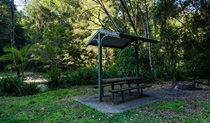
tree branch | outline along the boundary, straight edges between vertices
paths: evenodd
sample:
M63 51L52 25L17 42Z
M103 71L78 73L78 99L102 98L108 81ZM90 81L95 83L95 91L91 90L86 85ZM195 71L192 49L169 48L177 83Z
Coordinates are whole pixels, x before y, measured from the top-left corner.
M116 31L119 31L119 29L117 25L110 14L101 0L95 0L93 1L99 4L100 4L101 7L104 11L112 23Z
M137 31L133 22L130 14L124 2L122 1L124 0L120 0L121 3L128 16L129 20L134 31L137 36Z

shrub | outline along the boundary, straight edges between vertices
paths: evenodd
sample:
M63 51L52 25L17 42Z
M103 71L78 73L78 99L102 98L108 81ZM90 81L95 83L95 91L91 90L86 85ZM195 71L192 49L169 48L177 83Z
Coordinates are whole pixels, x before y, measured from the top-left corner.
M186 79L186 77L184 71L180 68L173 66L167 66L163 67L158 67L153 70L153 72L146 72L148 77L149 74L150 78L154 77L153 78L153 79L161 81L165 80L166 81L182 80Z
M61 87L63 83L62 84L62 80L61 71L56 69L51 70L48 74L49 82L48 80L49 83L48 84L49 86L55 88L53 87L57 88Z
M4 77L6 78L2 78L0 81L0 83L1 91L4 92L8 93L15 96L25 95L29 95L38 93L38 89L37 91L36 86L35 84L27 84L23 82L21 78L13 77Z
M72 85L84 85L95 84L96 80L97 80L98 74L97 68L93 66L94 67L86 67L80 68L75 71L71 71L66 73L64 76L63 80L65 84Z
M121 75L119 76L134 76L135 74L135 60L134 53L135 53L133 48L129 46L122 50L119 50L115 59L115 63L117 64L114 65L115 67Z
M23 84L21 79L16 77L5 77L7 78L2 78L1 81L2 92L3 91L13 95L20 95L22 94L22 90L21 89L23 88Z
M25 82L22 90L22 95L33 95L39 93L39 91L37 87L37 85L38 84L34 83L27 84Z
M93 66L89 67L83 67L78 69L74 71L67 72L63 77L62 79L64 83L64 84L69 85L84 85L97 84L98 75L98 71L97 67ZM127 75L128 77L127 73L126 75L120 70L122 69L115 65L113 65L108 68L104 69L105 70L101 73L103 74L102 77L105 78L122 77L126 76Z
M153 83L157 80L154 76L154 73L149 70L144 70L146 69L142 70L144 72L141 72L139 76L143 78L144 79L140 82L145 83Z
M119 66L113 65L103 71L103 78L109 78L122 77L124 76L122 70L121 72L121 68L117 67Z

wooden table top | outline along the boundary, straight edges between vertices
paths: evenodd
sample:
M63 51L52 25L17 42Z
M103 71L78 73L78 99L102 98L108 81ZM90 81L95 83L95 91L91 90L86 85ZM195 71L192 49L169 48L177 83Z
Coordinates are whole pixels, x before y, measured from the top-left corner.
M112 78L102 79L102 81L106 83L109 82L113 82L126 81L135 80L139 80L143 78L140 77L124 77L120 78Z

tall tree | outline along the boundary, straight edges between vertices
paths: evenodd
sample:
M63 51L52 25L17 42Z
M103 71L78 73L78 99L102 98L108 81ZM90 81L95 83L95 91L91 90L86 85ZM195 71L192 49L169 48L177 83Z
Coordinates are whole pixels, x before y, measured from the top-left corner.
M26 41L24 37L23 36L23 31L22 27L18 22L19 18L19 14L16 9L14 3L14 1L2 0L4 1L0 1L0 16L1 14L0 21L0 29L1 27L0 34L0 55L4 55L6 53L1 50L5 47L11 46L9 47L17 48L19 49L25 45ZM13 63L15 66L16 62L15 57L14 56ZM5 66L5 62L1 63L2 66ZM17 70L17 74L19 75L19 73ZM0 69L3 70L3 69L4 68Z
M152 12L153 7L152 6L152 2L150 2L145 1L147 0L141 1L133 0L135 1L128 0L127 3L125 1L121 0L120 0L120 4L121 3L124 10L126 11L129 21L130 22L135 34L138 35L144 35L144 37L149 38L151 38L150 29L151 28L149 23L150 23L152 15L151 10ZM149 59L149 63L151 71L153 70L152 59L152 55L150 43L147 43L148 53ZM142 34L139 32L136 31L140 30L142 30L138 28L143 26L144 34ZM137 23L142 23L141 24L141 26L137 26ZM142 51L142 49L140 46L140 51ZM133 17L130 16L132 15ZM138 22L137 21L138 18ZM132 19L133 18L135 19Z
M10 34L11 48L16 48L15 43L15 9L14 0L10 0L9 6L10 5L11 18L10 23L11 21L10 27L11 25L10 29L10 31L11 29ZM17 64L15 54L13 54L13 61L15 66L17 66ZM19 69L15 69L17 70L17 76L20 76L20 72Z
M205 66L206 62L210 60L207 57L209 50L206 46L210 45L206 42L209 38L210 33L209 30L210 23L209 18L209 8L210 2L206 1L184 0L185 1L179 0L171 0L167 1L161 0L157 3L155 14L155 18L158 23L159 27L160 35L161 42L163 43L161 49L164 48L163 52L165 52L164 56L170 60L163 61L170 64L175 64L178 66L186 66L188 71L200 73L206 73L203 71L207 71L208 66Z
M0 55L4 54L3 53L2 48L3 50L3 47L10 44L10 14L11 16L10 11L10 7L7 1L0 1Z
M90 32L82 31L89 25L80 17L82 8L79 1L73 0L59 0L61 1L54 0L48 1L50 0L41 0L39 1L35 0L31 0L26 6L26 14L25 18L23 22L28 30L27 36L36 46L36 57L40 59L46 67L50 67L50 69L54 68L56 69L61 68L64 70L73 69L83 65L86 63L88 58L86 54L89 54L84 47L84 43L83 41L86 37L90 35Z

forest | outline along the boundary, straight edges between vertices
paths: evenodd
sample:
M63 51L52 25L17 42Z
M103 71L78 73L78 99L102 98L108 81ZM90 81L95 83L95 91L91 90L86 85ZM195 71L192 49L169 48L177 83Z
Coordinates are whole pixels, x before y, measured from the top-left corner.
M200 78L209 78L210 70L210 0L78 0L20 0L24 6L22 10L17 10L17 6L13 0L0 0L0 69L1 73L14 72L18 78L24 77L24 72L33 72L46 73L52 82L52 86L57 87L76 85L91 84L97 79L97 47L85 47L85 44L88 40L97 30L101 28L158 40L157 44L144 43L139 45L139 73L147 78L146 82L151 83L158 81L163 81L186 80ZM134 47L130 46L122 50L118 49L103 48L103 78L114 77L135 76L134 55Z
M145 122L152 123L206 123L210 122L210 102L209 98L210 90L210 0L0 0L0 123L93 123L141 123ZM86 42L100 29L104 29L144 38L157 40L157 43L153 43L137 41L123 49L103 47L102 51L102 79L101 76L101 63L98 59L98 46L90 46L86 47ZM132 80L115 81L115 83L101 82L100 79L109 80L113 80L117 78L136 78ZM195 88L187 90L183 90L183 86L177 87L180 83L187 87L189 83ZM139 66L139 77L136 77L136 66ZM138 51L138 58L135 57L136 51ZM85 101L90 104L84 104ZM97 110L98 107L103 110Z

